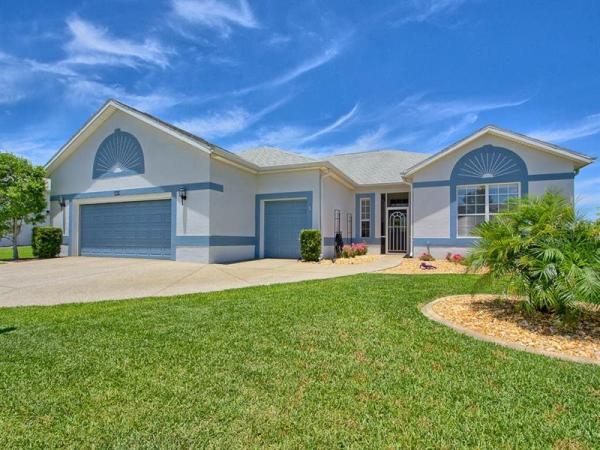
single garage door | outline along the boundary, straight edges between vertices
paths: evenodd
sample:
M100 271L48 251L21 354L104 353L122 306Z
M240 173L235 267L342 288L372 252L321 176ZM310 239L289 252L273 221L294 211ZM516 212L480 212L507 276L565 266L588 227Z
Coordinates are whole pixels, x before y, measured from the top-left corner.
M310 228L310 217L306 200L286 200L284 201L269 201L265 202L264 239L264 256L268 258L300 258L299 234L302 229Z
M166 259L171 257L171 207L170 200L160 200L158 201L143 201L101 204L82 205L80 209L80 254L84 256L106 256L155 258Z

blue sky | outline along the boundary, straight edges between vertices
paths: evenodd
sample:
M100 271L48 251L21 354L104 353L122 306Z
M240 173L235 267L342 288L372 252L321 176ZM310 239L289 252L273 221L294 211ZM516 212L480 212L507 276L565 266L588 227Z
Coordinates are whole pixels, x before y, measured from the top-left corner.
M314 156L384 148L434 152L491 122L597 157L600 151L600 2L549 0L458 0L352 1L152 0L52 1L13 2L0 0L0 148L44 163L109 96L157 115L232 151L264 144L273 145ZM582 171L576 182L578 205L592 217L600 204L600 162Z

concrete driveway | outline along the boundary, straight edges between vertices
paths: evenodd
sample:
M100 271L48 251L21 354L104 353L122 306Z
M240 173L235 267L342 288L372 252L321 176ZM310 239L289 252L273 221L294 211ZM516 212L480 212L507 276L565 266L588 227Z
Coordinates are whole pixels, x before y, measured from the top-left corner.
M50 305L63 303L86 302L156 296L166 296L189 293L215 291L233 288L316 279L321 279L382 270L399 265L401 257L388 255L369 263L353 265L331 265L306 263L290 260L265 259L225 265L217 264L204 264L154 260L111 258L74 257L34 261L26 261L0 265L0 306Z

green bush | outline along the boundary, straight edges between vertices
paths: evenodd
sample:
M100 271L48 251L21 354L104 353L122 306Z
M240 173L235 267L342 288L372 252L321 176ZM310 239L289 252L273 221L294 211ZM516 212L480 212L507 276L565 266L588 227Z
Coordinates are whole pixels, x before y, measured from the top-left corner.
M467 258L468 265L473 269L487 268L489 272L482 278L482 282L496 282L503 286L507 293L524 296L526 300L526 306L537 311L566 313L574 301L600 302L600 235L595 224L578 217L572 205L559 194L551 192L541 197L518 199L512 200L508 211L477 227L474 234L481 238Z
M321 253L321 232L318 230L306 229L300 231L300 242L301 256L304 261L318 261L320 257Z
M32 236L32 249L34 253L34 256L41 258L52 258L57 257L60 253L63 236L61 228L42 226L44 227L35 227Z

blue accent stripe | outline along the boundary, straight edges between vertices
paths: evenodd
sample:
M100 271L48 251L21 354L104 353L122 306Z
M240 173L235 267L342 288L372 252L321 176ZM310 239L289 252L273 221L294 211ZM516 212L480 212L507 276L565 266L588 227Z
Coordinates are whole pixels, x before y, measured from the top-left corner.
M176 246L206 247L213 246L251 246L255 245L255 236L219 236L215 235L213 236L201 235L196 236L189 235L185 236L175 236L175 242Z
M413 245L418 246L423 246L440 247L444 246L453 247L470 247L474 245L478 240L477 238L454 238L456 239L448 238L413 238Z
M308 207L307 210L307 222L312 225L313 191L298 191L294 192L285 192L277 193L259 194L255 195L255 258L260 258L260 240L261 218L260 210L261 206L261 202L268 200L299 199L306 199Z
M527 176L528 181L539 181L566 180L575 178L575 172L564 172L562 173L557 173L535 174ZM448 186L450 185L450 180L437 180L433 181L415 182L412 184L413 188L439 187ZM481 183L488 183L503 182L502 177L497 177L490 181L488 181L493 179L481 179ZM508 183L512 180L508 179Z
M571 179L575 178L575 172L567 172L565 173L559 173L539 174L529 175L528 178L529 181L543 181Z
M374 239L375 229L375 193L360 193L355 195L355 239L360 240L366 242L370 239ZM370 228L370 236L366 238L361 238L361 229L360 225L361 221L360 212L361 214L360 207L361 199L368 198L370 199Z
M221 184L210 182L203 182L199 183L185 183L174 185L170 185L142 188L137 188L118 190L78 193L73 194L53 195L50 198L51 201L58 201L61 197L66 200L109 197L133 195L138 195L160 193L169 193L176 194L178 189L183 188L189 191L202 190L213 190L223 192L225 188Z
M440 187L449 186L450 184L450 180L437 180L433 181L415 182L412 185L413 188L419 188L436 187Z

